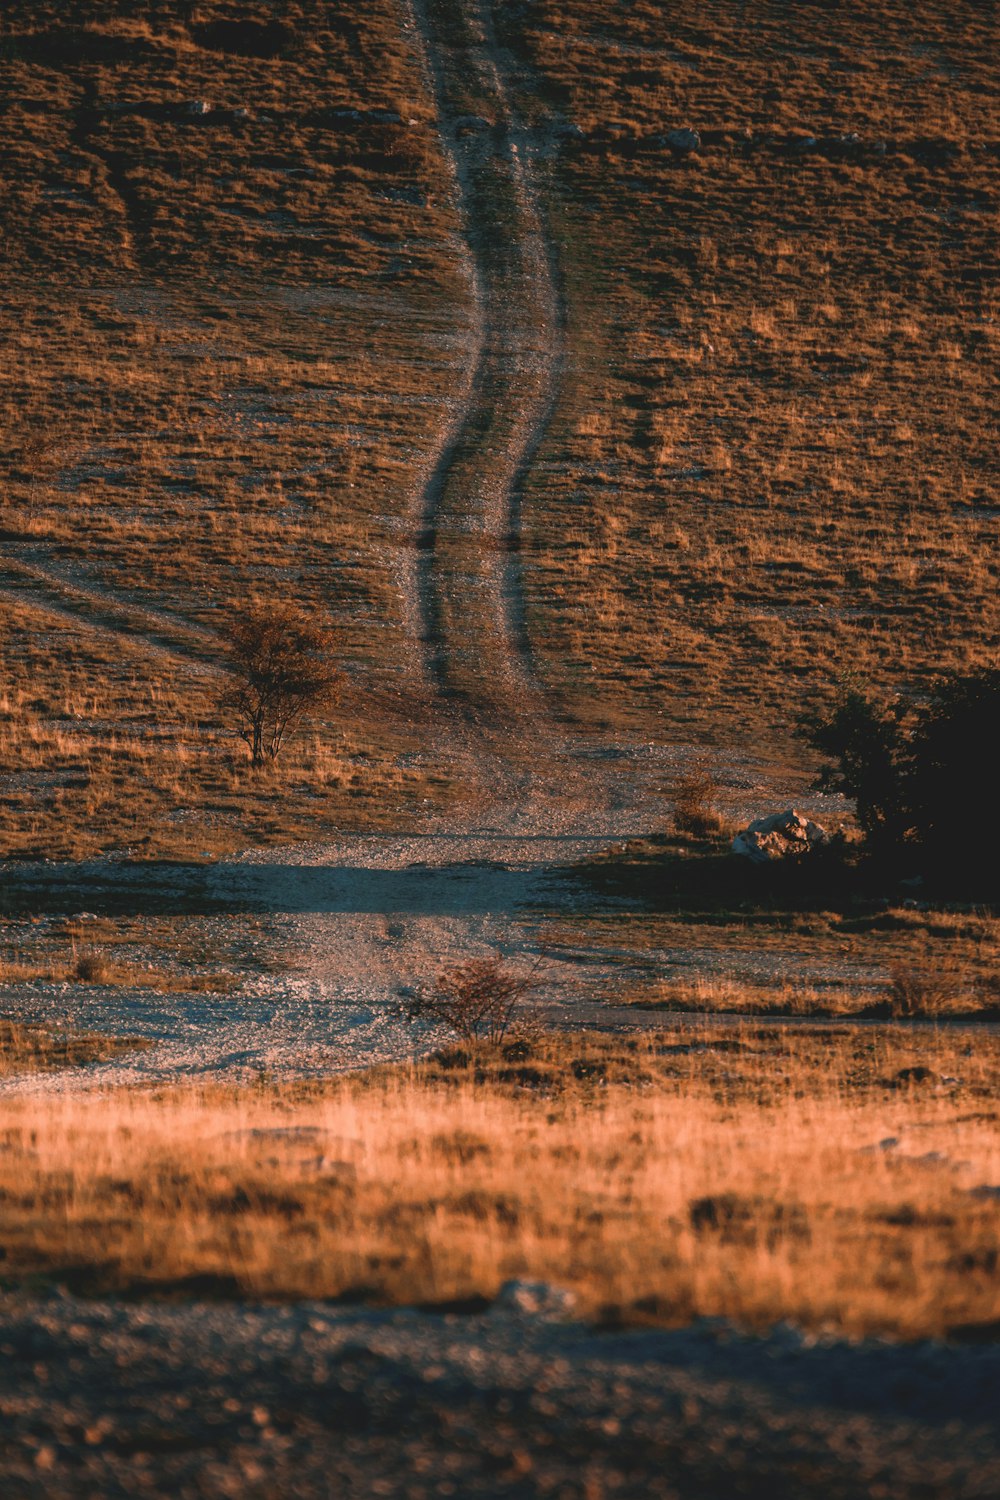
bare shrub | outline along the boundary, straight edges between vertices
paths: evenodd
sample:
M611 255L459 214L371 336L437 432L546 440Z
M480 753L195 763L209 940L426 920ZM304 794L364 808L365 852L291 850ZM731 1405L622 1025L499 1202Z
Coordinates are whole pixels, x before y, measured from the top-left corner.
M84 983L103 984L111 983L115 975L115 967L106 956L94 949L81 951L77 956L75 966L75 978Z
M498 954L491 958L474 960L441 973L430 987L421 987L405 1001L403 1009L408 1021L429 1020L446 1025L468 1044L483 1041L497 1045L506 1038L515 1022L523 1020L519 1012L526 998L537 990L543 955L538 958L526 974L515 973Z
M893 1018L900 1018L937 1015L953 1007L961 998L967 989L962 972L945 969L899 963L890 968L890 1008Z
M239 736L247 744L254 766L276 759L287 732L307 714L332 706L339 698L343 677L331 658L333 639L328 625L292 604L252 604L233 617L227 636L235 681L222 698L223 709L235 719Z
M673 820L675 829L680 832L706 836L720 832L725 822L713 804L721 791L715 774L707 758L699 757L669 785L668 789L673 805Z

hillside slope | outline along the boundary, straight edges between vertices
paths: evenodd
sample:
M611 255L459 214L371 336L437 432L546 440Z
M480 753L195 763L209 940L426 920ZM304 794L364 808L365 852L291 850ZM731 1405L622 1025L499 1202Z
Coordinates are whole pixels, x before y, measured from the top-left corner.
M0 629L3 844L11 851L185 853L302 836L334 825L408 822L416 810L470 794L469 765L454 751L469 728L559 722L571 732L742 745L749 720L756 748L794 760L793 717L855 669L887 687L919 690L939 668L988 660L998 640L995 371L997 127L990 27L980 7L877 5L858 15L802 3L754 7L713 0L692 16L588 0L247 4L20 2L4 9L0 146L4 336ZM273 779L250 781L216 705L227 611L249 595L290 594L334 614L353 684L337 724L298 741ZM522 760L538 737L518 728L504 752Z

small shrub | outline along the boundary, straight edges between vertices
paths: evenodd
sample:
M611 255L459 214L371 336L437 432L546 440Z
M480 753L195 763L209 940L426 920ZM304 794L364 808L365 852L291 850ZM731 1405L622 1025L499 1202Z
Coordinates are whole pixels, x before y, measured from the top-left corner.
M893 1018L925 1017L938 1015L950 1008L961 998L966 986L960 973L910 964L895 964L890 971L890 1008Z
M229 652L234 681L222 698L223 709L235 720L237 731L250 750L252 765L257 766L276 759L287 732L305 716L334 704L339 696L343 676L331 661L332 635L327 626L292 604L252 604L234 616L229 629Z
M420 988L406 1000L403 1009L408 1021L430 1020L447 1026L467 1044L483 1041L496 1045L502 1043L512 1028L527 997L537 990L541 955L526 975L514 973L498 954L494 958L474 960L440 974L432 986Z
M75 976L81 983L106 984L111 982L115 974L114 966L104 954L94 950L80 952L77 957L75 967Z
M725 824L714 805L720 790L716 777L708 761L700 757L671 783L668 790L673 804L673 819L675 830L703 837L719 833Z

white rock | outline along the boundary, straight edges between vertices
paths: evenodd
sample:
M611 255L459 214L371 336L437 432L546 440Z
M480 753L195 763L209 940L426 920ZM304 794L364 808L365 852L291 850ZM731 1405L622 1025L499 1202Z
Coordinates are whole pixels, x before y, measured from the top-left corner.
M756 863L763 864L791 857L798 858L829 842L830 836L826 829L810 820L793 808L755 820L734 838L731 845L733 852Z
M576 1301L574 1294L566 1289L557 1287L542 1281L516 1280L507 1281L500 1289L490 1311L546 1319L555 1319L567 1316L574 1308Z

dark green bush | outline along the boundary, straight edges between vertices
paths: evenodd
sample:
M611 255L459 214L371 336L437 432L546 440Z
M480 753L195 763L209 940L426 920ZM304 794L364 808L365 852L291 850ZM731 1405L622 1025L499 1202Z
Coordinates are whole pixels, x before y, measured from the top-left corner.
M927 703L905 706L900 699L881 700L858 685L848 686L831 713L804 722L807 741L832 759L821 768L816 784L819 789L840 792L853 799L868 851L876 856L917 860L927 877L973 889L1000 889L1000 798L996 792L1000 770L1000 667L943 679Z

